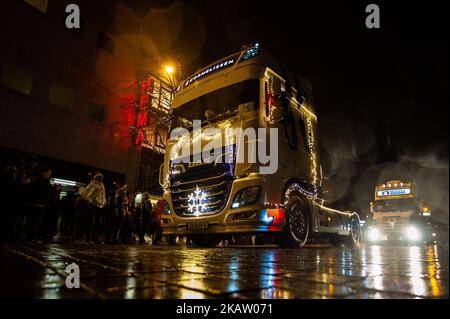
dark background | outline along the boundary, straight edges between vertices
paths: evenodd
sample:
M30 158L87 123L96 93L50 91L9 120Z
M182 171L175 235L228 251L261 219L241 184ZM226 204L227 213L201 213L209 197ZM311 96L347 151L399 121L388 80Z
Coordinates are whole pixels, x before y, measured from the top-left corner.
M444 1L413 2L405 1L212 1L189 1L198 11L204 24L205 36L199 56L183 67L185 74L237 50L245 43L258 42L296 72L311 79L313 84L322 148L321 153L325 176L329 179L330 201L344 199L358 209L366 210L373 193L373 183L391 179L411 179L422 185L422 194L431 201L441 201L440 207L448 212L448 197L436 199L436 192L448 192L448 3ZM173 48L180 60L201 41L195 32L185 32ZM376 3L380 7L381 29L366 29L366 5ZM193 22L188 19L183 22L184 30L190 30Z
M150 17L152 13L163 13L171 25L180 24L178 12L183 11L180 30L176 39L162 54L180 62L184 77L201 67L236 51L244 44L257 42L297 73L307 77L312 81L318 117L322 163L326 180L327 200L342 208L349 206L360 211L367 211L369 202L373 199L374 183L395 179L411 179L418 185L419 195L443 211L443 219L448 220L448 122L448 5L446 1L411 2L407 1L241 1L234 0L182 1L162 1L128 0L129 4L144 17ZM366 5L374 3L380 7L381 29L366 29Z
M310 78L313 82L318 113L339 112L352 120L378 124L390 138L395 151L400 151L407 146L417 151L438 150L440 156L447 157L448 151L448 4L444 1L422 3L407 1L377 1L381 14L381 29L369 29L365 28L365 8L369 1L207 1L202 5L198 4L206 25L207 39L201 56L196 64L201 65L217 59L239 48L242 44L257 41L294 70ZM392 154L380 154L378 161L391 160Z
M258 42L296 72L311 79L314 86L318 115L337 112L352 120L374 125L386 145L391 144L394 152L379 154L377 161L393 160L393 155L405 150L417 152L436 151L440 158L448 158L448 8L447 1L430 1L426 3L402 1L266 1L211 0L207 1L182 1L195 9L201 17L206 38L202 41L194 24L199 23L197 19L183 18L183 30L171 49L171 54L181 62L185 76L202 66L238 50L243 44ZM365 7L371 3L379 4L381 14L381 29L367 29L365 25ZM162 1L128 0L132 5L143 13L153 10L170 8L176 1ZM202 51L195 59L187 59L190 50L200 46Z
M411 179L418 185L419 194L448 216L448 1L413 2L409 1L279 1L224 0L186 1L164 0L123 0L134 13L118 12L106 21L116 31L109 33L115 38L123 37L148 51L148 60L141 62L145 66L159 68L168 60L176 61L180 67L181 78L185 78L197 69L236 51L244 44L257 42L298 74L307 77L312 81L318 118L321 160L326 180L326 200L338 203L338 208L353 208L361 211L367 210L376 183L394 179ZM366 29L366 5L374 3L380 7L381 29ZM88 26L100 21L100 17L86 15L82 8L82 14ZM99 0L98 5L107 11L113 0Z

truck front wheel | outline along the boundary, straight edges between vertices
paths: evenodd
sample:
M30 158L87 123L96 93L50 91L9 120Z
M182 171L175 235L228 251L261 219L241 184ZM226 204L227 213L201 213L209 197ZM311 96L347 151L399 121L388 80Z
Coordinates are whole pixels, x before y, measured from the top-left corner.
M349 243L353 246L355 246L359 244L361 240L361 228L359 216L355 214L351 216L350 223L350 230Z
M308 239L310 232L310 215L308 211L302 201L301 198L296 195L292 195L289 199L285 211L287 222L285 228L282 234L279 235L278 242L279 246L284 247L292 247L296 248L301 247L305 245Z

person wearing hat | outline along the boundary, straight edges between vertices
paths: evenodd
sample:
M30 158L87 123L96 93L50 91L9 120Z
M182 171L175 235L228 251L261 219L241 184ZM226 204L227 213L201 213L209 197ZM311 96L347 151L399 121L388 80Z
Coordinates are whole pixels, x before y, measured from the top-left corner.
M88 203L87 212L88 210L87 218L84 231L87 232L87 236L90 241L95 242L97 241L97 236L98 228L100 223L101 211L106 205L106 195L105 188L103 182L103 176L100 172L96 172L92 180L85 189L82 194L82 199Z

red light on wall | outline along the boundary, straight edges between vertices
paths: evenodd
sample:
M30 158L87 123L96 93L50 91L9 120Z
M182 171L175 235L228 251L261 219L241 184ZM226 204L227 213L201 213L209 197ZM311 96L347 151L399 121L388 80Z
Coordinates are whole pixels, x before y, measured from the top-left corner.
M145 138L143 132L143 131L144 130L140 129L137 134L137 136L135 142L136 145L140 145L144 142Z
M140 108L141 110L145 109L147 104L148 104L149 100L149 95L147 94L143 94L145 95L141 95L140 104Z
M125 120L125 122L128 127L132 126L134 121L134 110L130 108L126 108L124 112Z
M148 112L146 111L142 113L139 113L137 118L136 127L139 128L147 126L148 120Z
M147 108L148 107L149 99L148 89L151 89L152 84L152 80L149 78L147 79L142 81L141 84L140 101L139 105L141 110L143 110Z
M136 105L137 110L134 112L135 120L135 128L137 131L134 141L135 145L142 145L145 141L145 136L144 131L148 124L148 110L150 106L150 93L153 89L153 78L148 78L141 81L140 84L140 88L138 91L138 98L137 96L138 105ZM130 117L131 112L126 115Z

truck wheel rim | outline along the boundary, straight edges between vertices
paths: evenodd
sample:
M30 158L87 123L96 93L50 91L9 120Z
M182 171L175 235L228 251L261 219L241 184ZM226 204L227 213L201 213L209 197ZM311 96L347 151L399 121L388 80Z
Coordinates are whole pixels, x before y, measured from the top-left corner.
M301 209L298 204L295 204L292 208L290 222L290 227L292 235L294 236L297 241L302 243L306 240L308 233L308 228L307 221L306 217Z
M360 241L360 230L359 223L356 218L352 218L351 223L351 229L352 237L354 242L357 243Z

